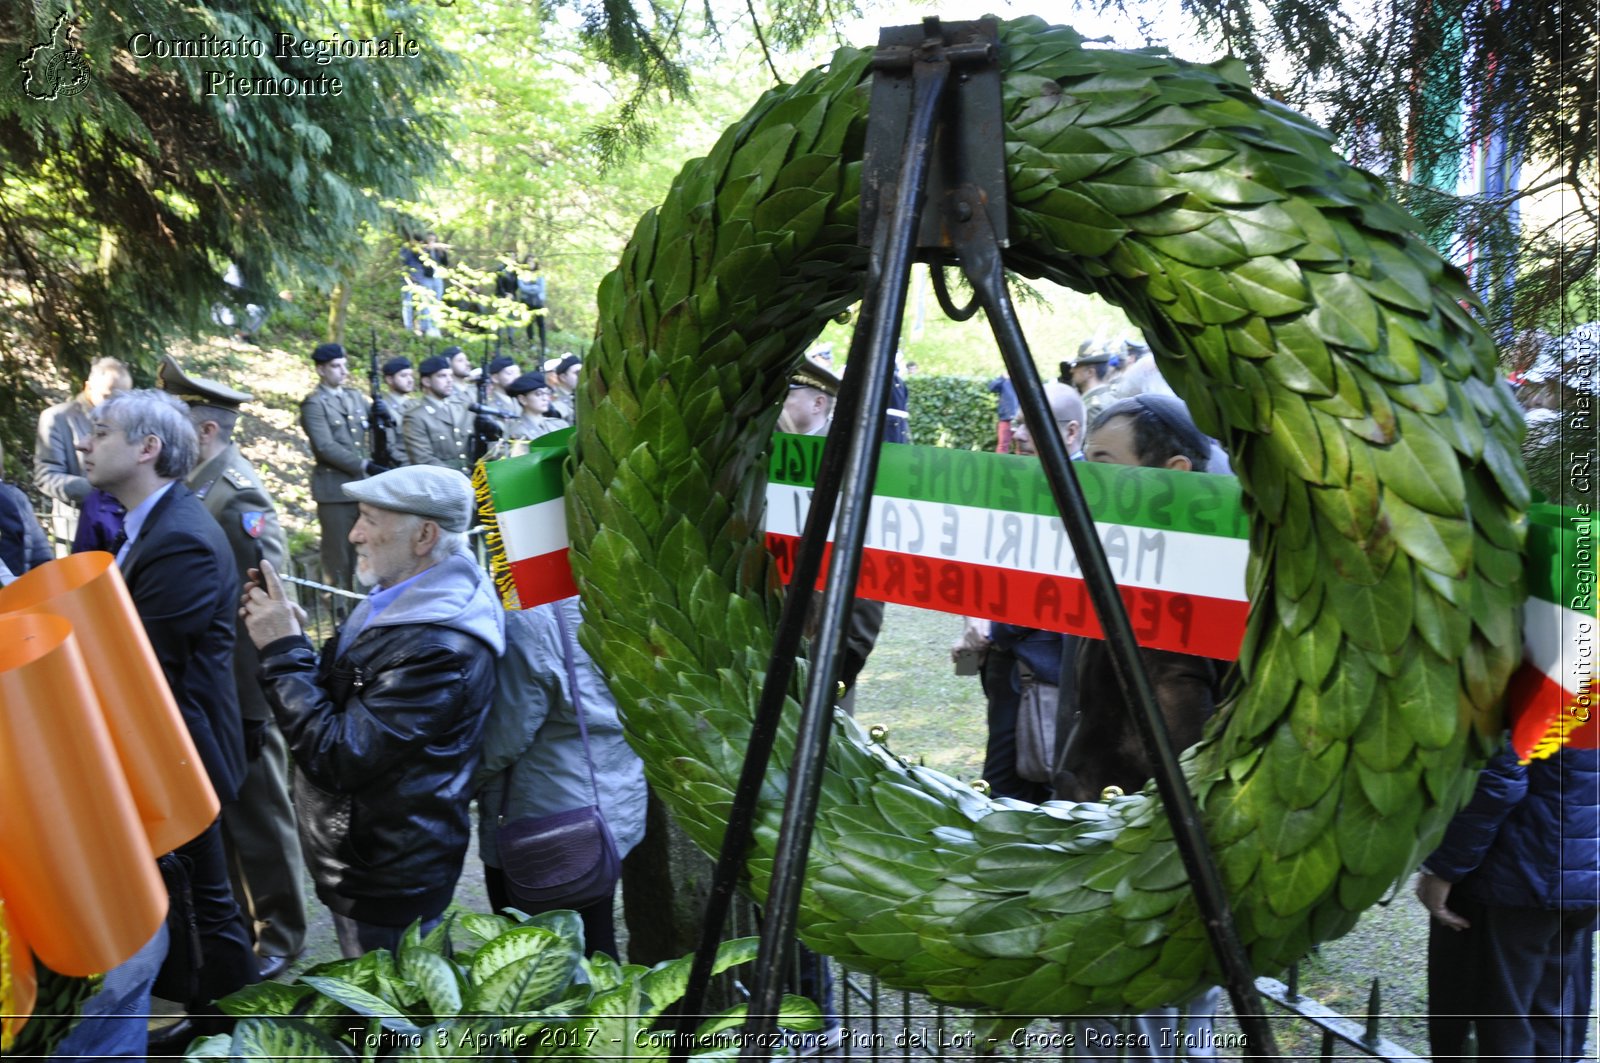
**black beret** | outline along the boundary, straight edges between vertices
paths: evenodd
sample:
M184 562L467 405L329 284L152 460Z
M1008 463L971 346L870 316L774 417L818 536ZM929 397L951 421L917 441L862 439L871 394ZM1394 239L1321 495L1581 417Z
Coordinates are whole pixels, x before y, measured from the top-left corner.
M581 367L583 361L577 356L572 354L568 354L558 363L554 371L559 375L564 373L574 367Z
M505 388L506 394L513 397L539 389L550 390L542 375L537 373L526 373L520 376Z
M438 356L448 360L452 358L457 354L464 353L462 347L458 346L450 346L439 352Z
M430 357L422 361L418 370L420 376L427 377L450 368L450 358L442 354Z
M508 356L501 355L494 358L489 362L488 369L490 374L497 373L507 368L515 367L517 364L514 359Z
M407 369L412 369L412 363L408 358L402 357L396 357L390 359L383 364L382 369L383 375L388 376L393 375Z
M345 358L346 352L342 345L337 343L326 343L316 347L312 353L313 361L318 364L326 363L336 359Z

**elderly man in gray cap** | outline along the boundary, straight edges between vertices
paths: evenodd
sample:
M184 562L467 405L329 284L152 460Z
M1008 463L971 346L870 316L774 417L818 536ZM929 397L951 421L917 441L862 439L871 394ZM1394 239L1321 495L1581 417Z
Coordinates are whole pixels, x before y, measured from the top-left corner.
M471 484L462 473L434 466L411 466L347 484L342 489L360 508L350 539L356 546L358 580L372 590L317 657L269 562L263 564L244 594L242 613L251 641L260 649L262 682L295 761L294 793L306 858L319 898L331 909L342 951L349 958L377 948L396 949L406 926L420 919L425 931L438 923L453 894L468 847L473 776L478 766L485 713L495 691L495 661L504 649L504 612L489 580L466 550L465 535L475 506Z

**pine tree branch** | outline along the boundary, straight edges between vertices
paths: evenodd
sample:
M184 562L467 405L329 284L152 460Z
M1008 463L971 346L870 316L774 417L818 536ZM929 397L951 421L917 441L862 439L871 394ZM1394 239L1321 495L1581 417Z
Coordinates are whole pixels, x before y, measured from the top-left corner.
M765 63L771 72L775 82L781 85L783 80L776 66L762 31L760 19L756 12L753 0L746 0L746 6L751 18L753 31L760 46Z

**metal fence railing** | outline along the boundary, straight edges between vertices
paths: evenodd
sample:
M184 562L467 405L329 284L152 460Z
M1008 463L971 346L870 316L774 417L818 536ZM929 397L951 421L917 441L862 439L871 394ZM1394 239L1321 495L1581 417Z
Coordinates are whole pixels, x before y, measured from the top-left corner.
M838 1034L824 1049L842 1058L956 1061L979 1057L1017 1060L1100 1059L1149 1057L1146 1050L1135 1051L1133 1018L1116 1016L1107 1020L1118 1037L1098 1039L1121 1045L1116 1051L1085 1050L1083 1020L1036 1020L993 1043L987 1041L989 1020L973 1012L946 1007L916 993L887 987L874 977L848 972L830 961L832 1009L837 1012ZM1255 980L1259 993L1283 1012L1278 1024L1289 1023L1280 1036L1315 1041L1319 1060L1362 1057L1405 1063L1419 1063L1426 1058L1383 1035L1381 1028L1381 986L1374 977L1367 994L1367 1018L1360 1022L1300 993L1298 964L1281 980L1264 977ZM293 558L283 578L308 616L308 635L318 644L332 636L338 623L365 594L332 587L300 574ZM1171 1039L1170 1058L1244 1058L1240 1033L1229 1014L1219 1015L1209 1033L1198 1032L1194 1017L1181 1013ZM730 938L757 934L758 915L753 905L739 904L731 916ZM479 562L487 564L481 526L469 534ZM791 980L791 991L816 988L805 981L798 959ZM736 998L747 994L747 987L729 978L723 991Z

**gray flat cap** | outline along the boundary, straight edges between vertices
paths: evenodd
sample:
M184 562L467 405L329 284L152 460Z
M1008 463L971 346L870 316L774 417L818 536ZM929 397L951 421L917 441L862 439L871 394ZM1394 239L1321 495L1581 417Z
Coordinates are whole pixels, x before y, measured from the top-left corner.
M368 478L343 485L343 492L353 500L391 511L416 515L435 522L445 531L464 532L470 527L476 499L470 481L462 472L439 466L418 465L401 467Z

